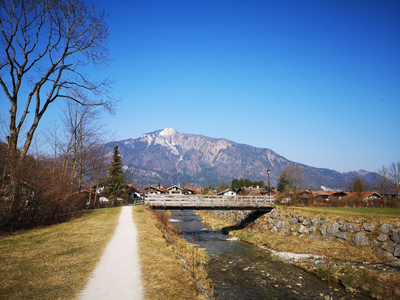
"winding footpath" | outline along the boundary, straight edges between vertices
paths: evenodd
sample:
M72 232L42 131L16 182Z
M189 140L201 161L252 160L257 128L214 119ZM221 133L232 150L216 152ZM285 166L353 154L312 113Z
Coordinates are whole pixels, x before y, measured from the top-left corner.
M121 212L117 228L111 240L107 246L86 287L81 294L79 299L84 300L101 299L115 299L122 300L143 299L143 291L141 281L141 275L139 259L137 239L138 233L132 217L132 206L123 206Z

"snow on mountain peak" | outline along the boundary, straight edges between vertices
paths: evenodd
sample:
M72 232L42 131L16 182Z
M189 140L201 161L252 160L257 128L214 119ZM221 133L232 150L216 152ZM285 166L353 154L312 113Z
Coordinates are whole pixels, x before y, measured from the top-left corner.
M170 136L175 134L178 132L174 129L170 128L166 128L162 130L159 134L159 135L164 136Z

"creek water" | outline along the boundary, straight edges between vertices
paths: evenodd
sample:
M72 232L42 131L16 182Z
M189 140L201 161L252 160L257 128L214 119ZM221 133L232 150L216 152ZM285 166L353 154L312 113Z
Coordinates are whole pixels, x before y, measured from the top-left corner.
M250 244L238 241L226 241L228 237L219 231L215 231L205 226L200 217L192 211L172 211L172 217L176 223L177 229L181 231L188 242L198 244L200 248L205 248L211 259L207 267L207 272L214 285L214 299L320 299L329 294L328 286L326 282L288 263L283 262L270 255L269 251ZM345 292L340 286L335 285L330 287L333 299L367 299L360 295L351 295Z

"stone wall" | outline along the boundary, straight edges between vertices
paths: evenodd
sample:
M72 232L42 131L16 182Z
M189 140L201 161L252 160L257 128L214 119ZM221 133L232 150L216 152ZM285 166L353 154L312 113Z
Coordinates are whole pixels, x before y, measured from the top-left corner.
M400 256L400 221L393 224L382 224L364 223L360 221L355 221L331 220L325 217L309 217L296 214L292 214L290 210L284 210L276 207L274 210L255 221L255 223L261 223L266 224L265 229L280 235L291 235L300 238L306 236L312 239L326 241L331 241L344 242L348 240L352 242L355 246L360 246L366 248L375 250L392 261L397 261Z

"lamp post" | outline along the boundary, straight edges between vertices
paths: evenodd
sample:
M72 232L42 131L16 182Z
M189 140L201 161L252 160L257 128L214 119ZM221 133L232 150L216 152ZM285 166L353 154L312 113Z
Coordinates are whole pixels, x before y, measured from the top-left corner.
M268 194L270 197L270 179L269 178L271 171L270 169L267 170L268 178Z

